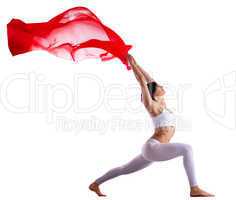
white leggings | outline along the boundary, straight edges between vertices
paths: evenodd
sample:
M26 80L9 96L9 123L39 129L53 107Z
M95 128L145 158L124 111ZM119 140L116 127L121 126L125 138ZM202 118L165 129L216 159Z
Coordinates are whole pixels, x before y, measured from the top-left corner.
M96 180L96 183L101 184L108 180L109 180L118 176L127 174L135 172L145 168L146 167L153 163L153 161L165 161L181 156L183 156L183 163L188 179L190 187L195 186L197 186L197 183L195 173L193 155L192 147L190 145L182 143L161 143L157 140L151 138L146 141L142 148L142 153L138 155L134 158L124 165L114 168L110 170L101 177Z

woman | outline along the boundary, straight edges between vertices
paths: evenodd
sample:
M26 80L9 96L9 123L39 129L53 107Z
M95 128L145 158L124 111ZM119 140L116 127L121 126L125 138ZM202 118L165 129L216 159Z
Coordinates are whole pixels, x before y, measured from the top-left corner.
M164 98L165 91L162 86L158 84L150 77L148 73L141 68L136 62L134 58L130 55L128 55L128 60L131 66L135 76L140 85L142 93L142 101L152 120L155 127L154 133L145 143L142 148L142 152L130 161L124 165L114 168L110 170L102 176L89 185L89 189L95 192L99 196L106 196L99 190L99 185L106 181L118 176L135 172L144 168L150 165L155 161L166 161L183 155L183 163L186 174L189 182L190 190L190 197L209 197L214 195L207 192L201 189L198 185L195 174L193 155L192 147L190 145L182 143L170 143L170 140L173 136L175 132L175 122L176 120L174 115L166 106Z

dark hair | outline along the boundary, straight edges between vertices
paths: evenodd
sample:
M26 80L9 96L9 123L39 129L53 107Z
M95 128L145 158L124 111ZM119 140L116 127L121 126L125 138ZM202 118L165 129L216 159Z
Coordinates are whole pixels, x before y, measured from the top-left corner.
M158 85L155 81L154 81L147 83L147 86L150 94L153 100L155 101L154 96L154 94ZM141 94L141 102L142 100L142 92Z

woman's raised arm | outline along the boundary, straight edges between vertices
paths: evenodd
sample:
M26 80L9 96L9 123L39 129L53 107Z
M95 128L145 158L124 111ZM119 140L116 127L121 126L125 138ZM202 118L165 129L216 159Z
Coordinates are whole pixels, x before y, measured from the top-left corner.
M128 57L132 69L134 74L140 85L142 94L143 96L143 101L144 105L149 112L152 112L153 105L153 101L148 89L146 79L142 72L141 72L133 62L132 57Z

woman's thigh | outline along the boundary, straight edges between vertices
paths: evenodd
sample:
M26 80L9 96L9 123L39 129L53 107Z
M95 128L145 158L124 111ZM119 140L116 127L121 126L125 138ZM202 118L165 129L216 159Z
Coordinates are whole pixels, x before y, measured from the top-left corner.
M191 146L187 144L183 143L159 143L152 145L148 151L147 155L146 156L149 160L154 161L164 161L172 159L182 155L191 148Z

